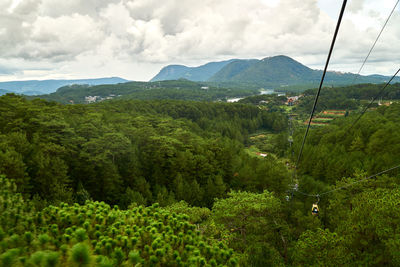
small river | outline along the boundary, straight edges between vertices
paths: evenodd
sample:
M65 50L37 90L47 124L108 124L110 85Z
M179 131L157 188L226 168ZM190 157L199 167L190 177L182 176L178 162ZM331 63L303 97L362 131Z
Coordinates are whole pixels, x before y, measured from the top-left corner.
M284 93L276 92L272 89L261 89L259 94L261 95L265 95L277 93L279 95L283 94L284 96ZM235 98L228 98L227 101L228 102L230 103L237 102L242 99L244 98L242 97L237 97Z

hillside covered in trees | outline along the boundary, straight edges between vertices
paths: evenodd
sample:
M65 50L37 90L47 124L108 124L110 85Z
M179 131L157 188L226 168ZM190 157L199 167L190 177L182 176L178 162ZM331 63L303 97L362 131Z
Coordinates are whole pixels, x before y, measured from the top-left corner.
M85 97L97 97L95 101L101 100L118 99L162 100L160 99L181 100L206 101L226 101L226 98L247 96L257 94L259 94L259 88L251 88L253 89L235 87L229 88L224 88L204 83L193 82L184 79L178 80L154 82L130 82L113 85L100 85L96 86L78 85L67 86L59 88L56 92L49 94L36 96L30 98L39 98L51 101L55 101L66 104L75 103L75 104L84 103L88 103Z
M295 266L399 266L400 239L398 235L400 182L398 169L370 179L364 178L398 165L400 161L398 129L400 125L400 104L396 103L371 110L350 130L359 110L378 86L364 85L331 90L321 95L321 103L338 107L331 95L338 94L338 99L351 94L356 106L348 116L335 119L328 126L312 128L296 173L293 168L304 133L304 125L290 120L282 105L284 98L271 96L251 97L238 104L168 100L134 100L124 99L87 105L64 105L39 99L30 100L11 94L0 97L0 174L4 175L0 180L0 263L5 266ZM255 156L247 148L264 135L273 136L265 141L271 149L265 156ZM301 117L311 95L310 90L295 108ZM320 216L311 216L311 207L319 193ZM398 85L392 85L384 98L395 99ZM288 126L294 126L292 153ZM258 105L259 101L269 101L266 106Z
M223 86L257 88L255 87L273 88L279 90L287 87L294 88L301 86L314 87L318 86L323 71L312 69L293 59L284 55L279 55L259 59L234 59L226 61L212 62L206 64L198 67L188 67L181 65L169 65L163 68L151 81L174 80L182 78L194 81L209 82ZM340 86L352 84L356 78L359 83L382 83L388 81L390 77L379 75L371 75L365 76L352 73L347 73L332 71L328 71L325 81L328 85ZM394 81L400 81L396 77Z
M106 201L111 204L118 204L125 207L132 202L147 204L155 202L165 205L182 199L191 204L210 206L214 198L220 196L230 188L244 189L251 188L262 190L268 184L275 184L276 190L279 190L278 184L285 182L285 168L278 166L270 169L261 161L257 161L243 152L243 144L248 138L248 134L259 129L283 130L286 126L286 118L281 114L263 112L254 106L188 102L164 101L120 101L90 105L61 105L40 100L27 101L18 96L9 95L1 97L1 141L3 152L0 168L1 172L11 178L15 179L21 191L31 195L37 195L48 200L77 200L76 196L87 191L93 199ZM272 180L256 181L250 177L264 175L270 171ZM248 169L248 164L253 164L255 168ZM269 165L274 166L275 162L271 159ZM284 186L279 191L284 192Z
M321 91L321 94L318 103L317 110L330 109L340 109L355 110L364 104L377 96L378 96L374 104L375 108L377 106L380 100L390 101L392 100L400 100L400 83L396 83L389 85L383 91L382 89L386 84L360 84L342 87L328 87ZM297 108L299 112L308 112L310 111L316 95L317 89L309 89L303 92L304 97Z

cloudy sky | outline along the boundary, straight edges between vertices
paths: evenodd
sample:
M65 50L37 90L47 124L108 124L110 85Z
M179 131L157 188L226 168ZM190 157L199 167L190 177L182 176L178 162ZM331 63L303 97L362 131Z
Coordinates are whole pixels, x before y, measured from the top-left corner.
M59 78L89 78L117 76L132 80L149 80L164 66L170 64L182 64L194 66L208 62L236 58L261 58L282 54L287 55L313 68L323 68L342 1L337 0L152 0L0 0L0 81ZM357 72L364 58L397 0L349 0L329 70ZM391 75L400 67L400 3L381 37L362 74L377 73Z

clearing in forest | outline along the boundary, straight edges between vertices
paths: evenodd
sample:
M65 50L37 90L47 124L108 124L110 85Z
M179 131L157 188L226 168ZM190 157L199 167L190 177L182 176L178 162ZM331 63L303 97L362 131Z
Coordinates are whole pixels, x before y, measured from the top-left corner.
M345 110L324 110L318 114L312 119L311 124L312 125L320 126L324 126L328 124L333 120L337 118L345 116L347 111ZM304 122L304 124L308 124L308 120Z

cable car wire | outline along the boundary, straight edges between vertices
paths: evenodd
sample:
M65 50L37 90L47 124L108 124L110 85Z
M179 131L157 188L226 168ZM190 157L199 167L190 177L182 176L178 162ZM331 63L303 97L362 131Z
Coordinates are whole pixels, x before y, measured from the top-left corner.
M305 196L314 197L320 198L319 197L342 189L347 188L353 185L364 181L375 177L386 173L396 169L400 168L400 164L396 166L391 168L380 172L370 176L364 178L337 188L330 190L317 194L308 194L298 190L299 191L294 191L301 194Z
M397 71L385 85L375 96L371 101L364 109L361 113L346 132L345 135L351 130L365 113L368 109L373 103L383 92L386 88L397 75L400 71L400 67Z
M365 64L374 48L382 33L386 26L388 22L395 10L400 0L397 0L397 1L394 6L391 12L387 18L383 26L376 39L363 62L360 68L357 73L357 74L354 78L351 84L353 85L358 78Z
M400 168L400 164L396 166L378 173L362 179L346 185L335 189L331 190L318 194L310 194L297 190L293 191L299 193L305 196L311 197L315 197L319 198L320 196L328 194L351 186L354 184L359 183L366 180L388 172L395 169ZM349 132L365 113L367 110L372 104L382 93L391 82L397 75L400 71L400 67L396 72L380 91L378 93L371 101L355 121L346 132L345 135ZM304 139L303 141L303 146L304 144ZM296 167L297 169L297 164Z
M300 151L298 156L297 161L295 166L297 167L301 158L304 146L309 130L311 123L315 110L321 90L326 73L333 50L334 46L340 26L345 9L348 0L344 0L342 6L338 20L334 34L331 44L328 56L320 83L319 88L316 95L312 110L310 116L307 128L304 136L303 139Z
M308 134L311 123L316 107L328 66L338 32L344 12L348 0L344 0L342 6L333 38L324 70L321 80L314 102L308 123L306 131L304 135L302 143L295 167L295 173L301 158L306 139ZM318 198L317 204L321 196L324 195L347 188L364 181L378 176L399 168L400 168L400 164L396 166L391 168L380 172L343 186L317 194L309 194L301 191L297 189L293 191L305 196ZM368 53L352 83L353 84L355 82L373 50L388 22L392 15L400 0L397 0L391 12L385 22L382 28ZM372 100L362 112L346 133L356 124L366 111L372 104L382 93L400 71L400 68L385 85Z

